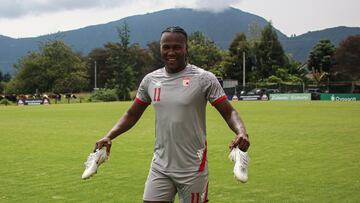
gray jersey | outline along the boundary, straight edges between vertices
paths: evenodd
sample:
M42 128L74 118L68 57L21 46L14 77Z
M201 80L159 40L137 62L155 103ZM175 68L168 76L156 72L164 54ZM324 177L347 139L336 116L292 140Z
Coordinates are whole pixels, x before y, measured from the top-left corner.
M152 103L155 109L156 115L156 139L152 166L160 170L169 172L202 171L207 168L206 153L207 149L206 144L206 126L205 113L207 100L213 105L227 98L216 77L211 73L195 66L188 64L185 69L180 72L172 74L166 72L165 68L159 69L145 76L138 89L137 95L135 100L140 103L146 105Z

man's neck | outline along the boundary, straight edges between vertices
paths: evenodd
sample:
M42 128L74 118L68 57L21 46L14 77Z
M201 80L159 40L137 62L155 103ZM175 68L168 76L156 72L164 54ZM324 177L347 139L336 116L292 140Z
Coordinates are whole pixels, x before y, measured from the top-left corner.
M167 68L167 66L165 66L165 68L166 72L172 74L177 73L182 71L186 68L187 64L183 64L185 65L180 67L182 68L172 69Z

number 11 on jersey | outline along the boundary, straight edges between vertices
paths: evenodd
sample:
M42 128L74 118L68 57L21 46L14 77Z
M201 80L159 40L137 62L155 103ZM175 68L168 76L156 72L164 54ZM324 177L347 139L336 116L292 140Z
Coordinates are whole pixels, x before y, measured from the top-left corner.
M160 101L161 89L160 87L156 87L155 89L154 87L154 93L153 98L154 102L159 102Z

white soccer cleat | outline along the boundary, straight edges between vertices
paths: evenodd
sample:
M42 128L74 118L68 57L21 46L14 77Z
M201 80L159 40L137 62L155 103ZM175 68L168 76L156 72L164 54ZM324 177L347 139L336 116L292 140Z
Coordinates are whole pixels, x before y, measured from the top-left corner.
M108 159L108 158L105 147L104 147L100 149L95 149L97 150L93 153L89 153L91 154L89 155L86 162L85 163L85 170L82 175L82 179L86 179L89 178L97 172L98 167Z
M249 158L247 152L245 152L241 151L238 147L236 147L232 149L229 156L230 160L234 162L234 168L233 170L235 178L239 181L243 183L246 183L248 179L248 164Z

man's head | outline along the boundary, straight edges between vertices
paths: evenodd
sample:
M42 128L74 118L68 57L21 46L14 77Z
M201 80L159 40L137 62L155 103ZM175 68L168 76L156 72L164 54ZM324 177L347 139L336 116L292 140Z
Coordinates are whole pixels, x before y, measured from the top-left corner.
M172 27L169 27L164 30L161 34L160 45L160 49L162 58L165 64L166 71L170 73L174 73L178 72L182 70L186 67L187 61L187 54L188 50L187 39L187 34L183 28L176 26Z

